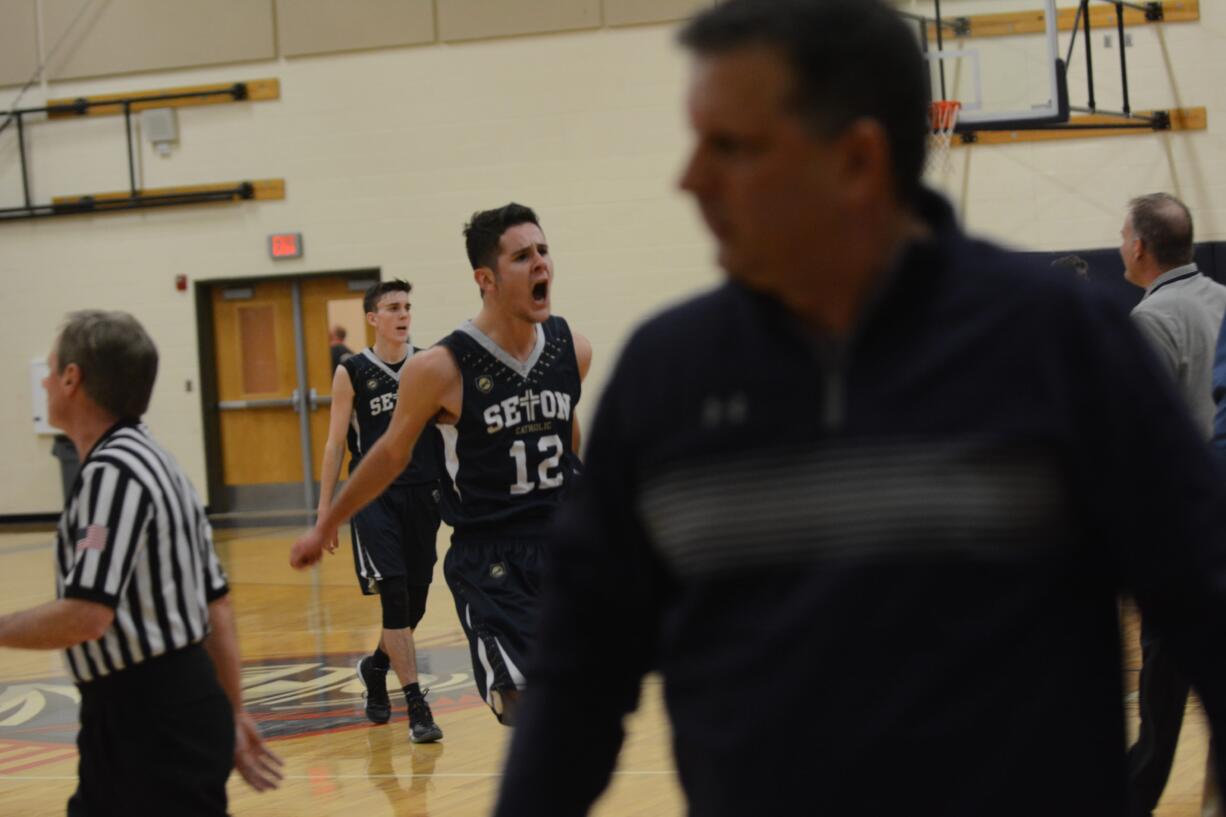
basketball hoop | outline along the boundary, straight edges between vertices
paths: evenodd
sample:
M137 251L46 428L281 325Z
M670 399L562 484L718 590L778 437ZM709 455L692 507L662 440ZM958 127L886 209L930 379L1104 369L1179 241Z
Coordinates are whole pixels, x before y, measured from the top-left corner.
M931 133L929 141L929 149L928 164L929 168L939 168L946 171L951 168L950 153L960 110L962 106L958 100L940 100L930 104L930 121Z

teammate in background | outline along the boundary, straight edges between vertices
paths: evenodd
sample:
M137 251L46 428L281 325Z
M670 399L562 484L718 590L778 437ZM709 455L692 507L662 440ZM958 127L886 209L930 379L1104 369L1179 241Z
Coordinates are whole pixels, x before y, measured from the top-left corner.
M347 335L347 331L342 325L336 325L330 329L329 333L330 353L333 369L345 360L352 356L353 352L345 343Z
M351 528L355 567L363 594L380 596L383 632L375 651L358 662L357 673L366 690L366 716L377 725L389 722L391 709L385 678L390 665L402 685L408 709L412 743L435 742L443 737L418 682L413 632L424 614L436 557L436 541L439 525L437 468L429 436L421 438L409 466L389 475L384 492L354 515ZM377 283L366 291L363 303L367 321L375 328L375 345L345 359L335 370L328 439L323 458L319 516L324 517L331 507L347 438L351 456L350 477L390 423L407 361L420 351L409 342L411 285L401 279ZM324 546L333 553L339 544L334 526Z
M1054 260L1051 264L1052 268L1071 269L1078 278L1082 280L1089 280L1089 263L1079 256L1074 254L1063 256Z
M431 349L415 355L405 366L400 395L387 432L365 456L363 465L308 532L293 547L290 563L299 569L319 560L322 548L334 541L336 526L376 496L404 468L428 423L435 420L445 446L445 475L442 496L442 516L456 530L443 568L469 643L477 688L501 723L512 726L525 683L522 668L534 640L543 543L547 524L576 468L580 432L575 412L591 357L590 343L549 310L554 262L534 211L515 203L475 214L464 230L467 252L482 299L480 313Z

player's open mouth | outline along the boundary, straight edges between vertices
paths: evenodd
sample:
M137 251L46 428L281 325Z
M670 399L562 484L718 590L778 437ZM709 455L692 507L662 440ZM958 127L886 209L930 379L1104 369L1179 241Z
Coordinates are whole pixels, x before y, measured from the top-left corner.
M541 303L545 302L547 300L548 292L548 282L540 282L533 287L532 294L534 301Z

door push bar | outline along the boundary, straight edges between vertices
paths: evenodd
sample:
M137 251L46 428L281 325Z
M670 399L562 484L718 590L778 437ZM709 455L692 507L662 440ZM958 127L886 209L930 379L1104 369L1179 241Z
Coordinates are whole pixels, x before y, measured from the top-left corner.
M273 398L265 399L218 401L217 408L221 411L274 408L291 408L297 413L305 409L309 411L315 411L321 406L330 406L332 401L331 396L320 396L316 389L312 388L308 392L304 400L298 389L294 390L288 398Z

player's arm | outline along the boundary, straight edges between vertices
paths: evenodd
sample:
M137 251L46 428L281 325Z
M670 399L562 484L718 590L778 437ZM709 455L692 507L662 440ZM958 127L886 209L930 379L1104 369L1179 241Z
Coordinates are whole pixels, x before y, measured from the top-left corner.
M575 352L581 383L585 380L591 365L592 353L592 347L590 341L584 336L572 331L572 337L574 342ZM572 419L572 449L577 456L580 450L582 437L579 418L576 413Z
M332 388L328 437L324 447L321 471L320 494L317 517L323 517L330 508L344 457L347 431L352 413L355 394L347 368L342 365L336 368ZM331 552L335 552L338 544L334 530L330 539L324 546Z
M104 604L83 599L66 598L52 601L42 605L0 617L0 646L29 649L64 649L84 642L98 639L110 628L115 616L114 609Z
M280 758L268 749L253 719L243 708L240 662L236 629L229 594L216 598L208 604L209 633L204 642L217 674L218 679L230 702L234 713L236 732L235 767L247 783L257 791L271 790L278 786L282 777Z
M297 568L306 567L318 560L325 543L335 532L336 527L378 496L409 464L414 446L428 422L447 407L459 384L460 373L449 351L440 346L415 355L408 361L402 371L397 404L387 430L363 458L362 463L335 497L327 511L319 517L314 528L296 542L291 553L291 565Z

